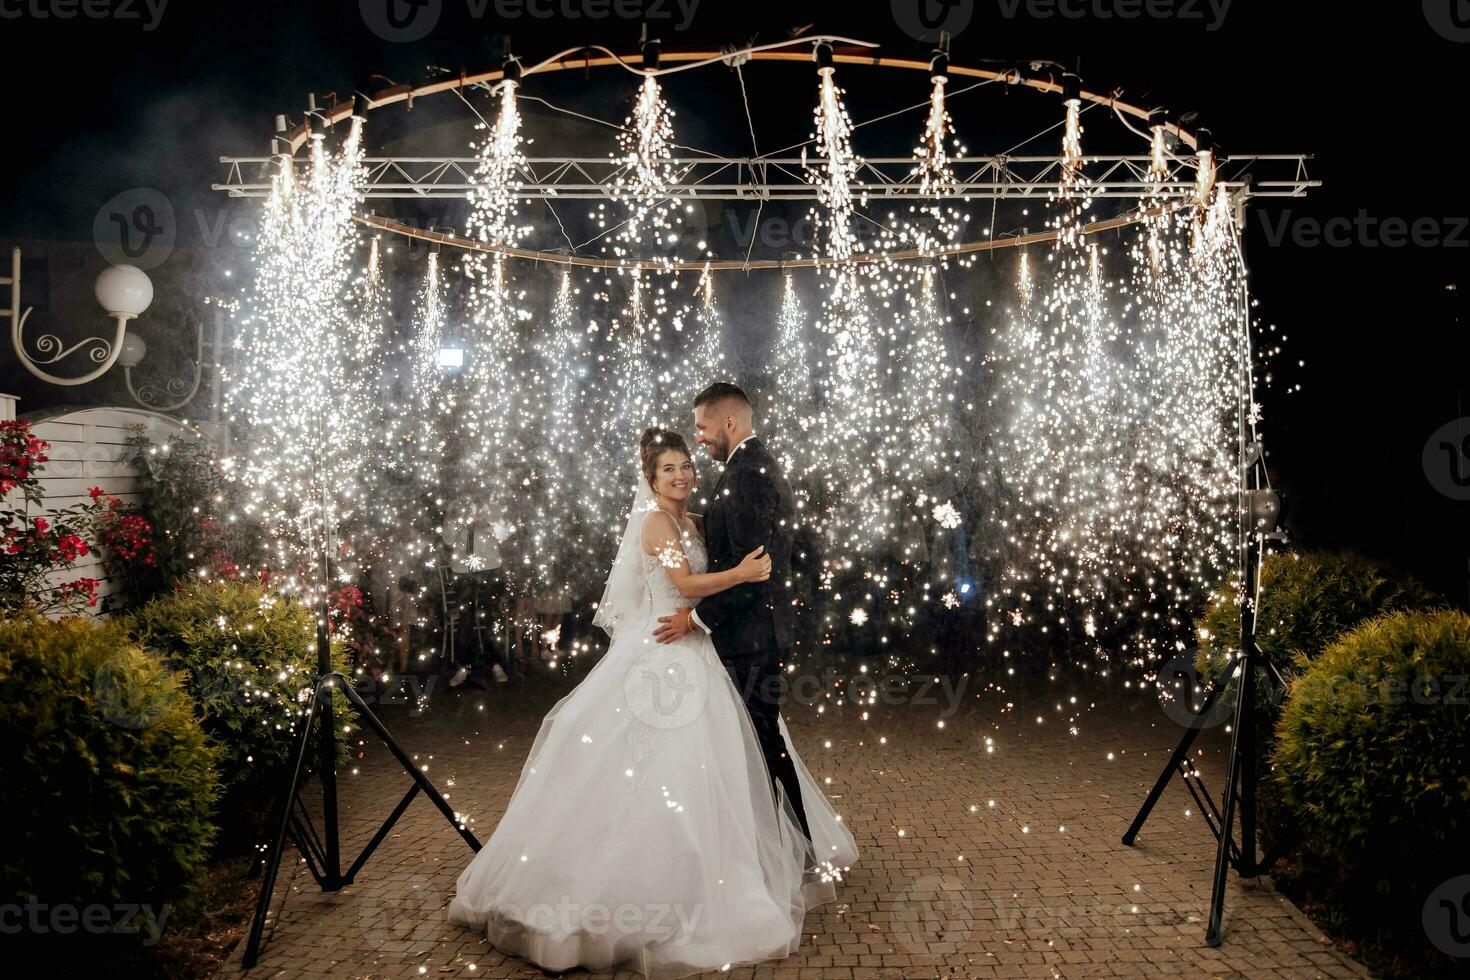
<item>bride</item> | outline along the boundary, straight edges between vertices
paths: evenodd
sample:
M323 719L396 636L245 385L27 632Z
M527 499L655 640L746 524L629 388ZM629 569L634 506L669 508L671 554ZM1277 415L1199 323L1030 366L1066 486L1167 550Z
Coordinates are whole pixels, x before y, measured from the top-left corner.
M790 745L813 840L806 839L784 794L768 774L749 715L706 633L695 632L670 645L653 641L658 617L743 582L765 581L772 562L758 549L729 571L708 574L698 518L685 510L697 477L686 441L675 431L649 429L641 440L642 481L595 622L613 637L607 655L545 717L503 817L491 838L458 878L448 919L483 931L493 946L550 970L631 968L658 980L788 955L798 947L805 909L833 897L833 881L857 856L854 840Z

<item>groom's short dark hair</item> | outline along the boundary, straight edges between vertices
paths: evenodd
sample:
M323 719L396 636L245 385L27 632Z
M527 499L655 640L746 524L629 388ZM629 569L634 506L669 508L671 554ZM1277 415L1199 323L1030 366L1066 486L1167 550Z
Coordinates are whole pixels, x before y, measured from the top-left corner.
M737 400L747 407L753 407L752 402L740 386L731 382L716 382L703 389L695 398L693 405L697 408L729 400Z

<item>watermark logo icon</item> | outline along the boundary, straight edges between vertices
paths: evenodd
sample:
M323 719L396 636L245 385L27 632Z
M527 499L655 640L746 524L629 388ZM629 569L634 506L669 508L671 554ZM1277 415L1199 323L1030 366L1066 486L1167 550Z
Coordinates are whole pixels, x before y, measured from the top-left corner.
M1172 658L1159 669L1157 683L1161 708L1170 719L1185 728L1205 729L1220 725L1229 719L1233 704L1225 698L1217 696L1207 711L1202 711L1211 686L1201 680L1197 665L1198 648L1191 647Z
M974 913L968 900L967 882L958 876L939 873L921 876L913 880L896 899L895 906L907 913L901 920L896 916L889 939L897 951L927 956L933 942L960 944L968 941L974 928Z
M951 39L961 33L969 24L974 12L974 0L891 0L891 9L894 20L903 31L919 41L937 44L946 32Z
M1422 923L1427 937L1435 947L1453 957L1470 957L1470 873L1449 879L1439 885L1428 897L1422 911Z
M118 654L101 665L94 676L93 685L94 697L104 717L113 724L131 730L143 730L157 723L167 707L168 692L161 684L138 684L136 663L129 654Z
M359 0L359 12L366 26L376 35L385 41L401 43L410 43L423 39L436 27L442 14L443 0Z
M1470 500L1470 417L1461 417L1450 421L1439 427L1427 440L1422 450L1422 462L1426 476L1433 487L1443 495L1454 500Z
M103 258L113 265L127 264L145 270L158 266L171 254L176 240L178 227L173 205L163 193L153 188L140 187L126 190L109 199L98 211L94 218L93 231L94 242Z
M684 727L694 721L704 710L710 687L708 668L696 654L670 650L660 645L646 653L635 662L624 676L624 694L632 715L652 727L665 730Z
M1431 27L1441 36L1448 40L1459 43L1470 42L1470 0L1422 0L1424 14Z

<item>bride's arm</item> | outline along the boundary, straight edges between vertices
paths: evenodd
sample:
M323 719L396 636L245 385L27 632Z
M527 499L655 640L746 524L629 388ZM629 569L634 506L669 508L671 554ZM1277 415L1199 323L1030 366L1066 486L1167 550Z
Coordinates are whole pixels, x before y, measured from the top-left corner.
M721 592L743 583L765 581L770 576L770 560L760 548L751 553L737 567L721 572L696 574L691 572L674 519L661 511L652 514L645 520L642 533L642 543L645 553L658 558L660 563L680 594L686 598L701 598Z

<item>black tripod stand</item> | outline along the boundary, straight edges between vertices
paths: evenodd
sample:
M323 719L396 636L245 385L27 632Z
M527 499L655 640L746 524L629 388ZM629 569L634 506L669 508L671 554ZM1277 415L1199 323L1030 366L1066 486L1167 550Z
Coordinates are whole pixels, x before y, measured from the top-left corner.
M1256 835L1257 736L1254 703L1257 670L1264 673L1277 692L1285 687L1277 668L1256 643L1255 586L1266 539L1282 536L1275 530L1281 514L1280 501L1273 491L1258 486L1261 451L1258 443L1245 444L1243 437L1240 452L1242 480L1239 565L1241 587L1240 654L1234 674L1216 680L1121 841L1130 847L1171 779L1177 772L1218 842L1205 942L1212 947L1220 945L1227 867L1233 867L1241 877L1255 877L1274 863L1276 854L1257 860ZM1220 806L1212 798L1187 754L1215 704L1233 680L1238 684L1226 781ZM1235 806L1240 809L1240 844L1234 841Z
M318 669L294 753L290 777L280 800L277 828L266 861L266 869L243 957L246 969L256 965L264 926L287 835L291 835L322 891L334 892L353 882L356 875L420 791L424 794L476 853L482 846L458 818L443 797L398 744L347 679L332 668L327 630L328 608L324 597L317 624ZM340 690L368 727L413 779L412 785L345 873L341 869L335 760L336 737L332 696ZM311 742L314 722L322 796L322 835L318 835L300 798L307 776L305 761Z

